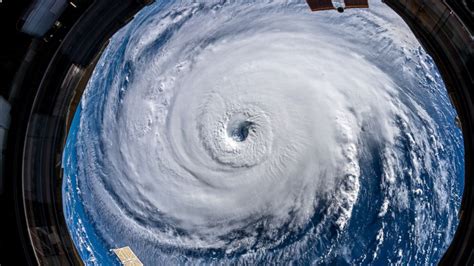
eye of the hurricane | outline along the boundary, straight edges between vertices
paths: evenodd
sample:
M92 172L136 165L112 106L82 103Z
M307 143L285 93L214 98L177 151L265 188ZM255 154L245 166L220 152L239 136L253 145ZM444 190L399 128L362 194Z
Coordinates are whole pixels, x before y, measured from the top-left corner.
M241 142L245 141L248 137L250 132L255 129L254 128L254 123L250 121L241 121L237 123L229 125L228 129L228 133L229 137L230 137L237 142Z

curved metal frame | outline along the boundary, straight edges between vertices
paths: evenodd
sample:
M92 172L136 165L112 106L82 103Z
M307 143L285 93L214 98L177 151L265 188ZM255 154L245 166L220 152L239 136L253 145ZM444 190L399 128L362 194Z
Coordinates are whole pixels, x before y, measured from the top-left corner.
M62 184L61 159L70 120L95 63L98 55L110 36L130 19L140 9L148 3L130 0L105 0L95 2L83 13L60 43L46 44L38 40L34 41L29 50L30 57L25 59L26 65L20 74L25 77L17 88L19 97L13 102L12 121L8 142L6 175L14 179L12 197L15 206L17 226L25 257L35 257L36 261L30 260L29 264L82 264L67 229L62 210L61 188ZM472 247L473 240L474 212L473 178L474 170L473 158L474 152L474 44L469 16L468 7L454 0L449 2L432 0L385 0L386 4L402 17L428 52L435 60L444 80L450 96L459 114L465 141L465 189L460 214L460 223L452 244L442 259L441 264L457 265L472 264L474 257ZM27 96L28 100L19 100Z

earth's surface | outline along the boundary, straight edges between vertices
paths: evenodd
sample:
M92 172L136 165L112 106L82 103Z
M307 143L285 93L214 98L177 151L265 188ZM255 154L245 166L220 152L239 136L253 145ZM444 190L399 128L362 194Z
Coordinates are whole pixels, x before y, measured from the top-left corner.
M64 155L64 210L71 235L85 264L118 264L110 249L129 246L145 264L204 263L240 263L389 264L435 264L449 245L458 223L457 217L463 186L464 155L461 131L454 125L456 115L436 66L401 19L383 3L372 1L369 9L352 9L340 14L335 11L310 12L305 1L158 1L139 12L129 24L114 35L100 59L88 84L70 130Z

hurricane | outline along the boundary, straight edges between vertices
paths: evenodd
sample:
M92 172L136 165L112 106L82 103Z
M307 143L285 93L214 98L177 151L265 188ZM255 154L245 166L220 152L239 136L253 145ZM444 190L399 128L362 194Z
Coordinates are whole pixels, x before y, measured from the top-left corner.
M464 157L462 133L455 123L456 114L435 64L399 16L381 2L371 1L369 9L346 10L343 14L330 11L312 13L304 1L158 1L140 11L133 20L113 36L100 58L84 93L70 129L63 157L64 179L63 191L65 216L71 235L84 262L93 265L114 263L112 249L128 245L145 264L254 264L258 263L367 264L435 264L449 245L458 224L457 214L463 189Z

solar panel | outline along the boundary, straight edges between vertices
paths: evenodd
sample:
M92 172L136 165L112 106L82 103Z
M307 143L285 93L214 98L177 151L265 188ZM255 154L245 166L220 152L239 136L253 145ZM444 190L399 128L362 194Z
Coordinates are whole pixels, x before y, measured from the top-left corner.
M334 9L334 7L331 0L307 0L307 3L312 11L326 10L333 9Z
M306 0L311 10L314 11L326 10L335 9L332 0ZM345 8L367 8L369 7L368 2L368 0L345 0Z
M143 264L133 252L129 246L124 246L126 247L116 249L112 249L112 250L116 255L122 264L122 265L131 266L143 266Z
M367 8L369 7L368 2L368 0L345 0L345 8Z

